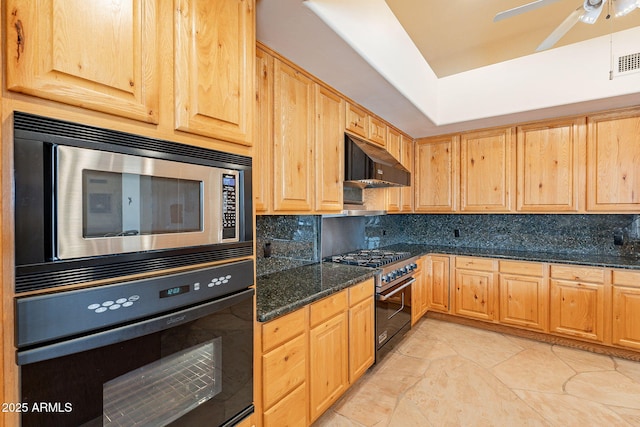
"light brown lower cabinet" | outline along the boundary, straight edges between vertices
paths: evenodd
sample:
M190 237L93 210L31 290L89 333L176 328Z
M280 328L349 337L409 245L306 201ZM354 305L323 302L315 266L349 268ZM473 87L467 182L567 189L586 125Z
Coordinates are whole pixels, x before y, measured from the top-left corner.
M261 374L262 419L264 427L277 426L308 426L319 417L374 363L375 355L374 330L374 282L372 278L271 321L263 323L260 329L262 345Z
M499 294L500 306L499 310L500 316L500 323L544 332L548 332L549 302L549 295L548 280L545 276L545 268L543 264L537 263L514 261L500 261Z
M348 300L346 290L312 304L310 310L311 325L309 341L310 422L314 421L340 397L348 387Z
M468 257L456 257L455 263L455 281L454 288L455 292L454 305L454 314L487 321L494 321L498 319L497 306L497 296L495 280L496 276L496 261L491 259Z
M449 313L449 288L450 260L448 256L429 255L426 259L424 264L426 271L427 305L428 310L436 311L445 313Z
M613 291L612 300L612 317L613 321L612 330L612 344L637 350L640 350L640 272L613 270L612 287Z
M606 343L610 341L610 318L611 294L608 286L605 282L605 269L597 268L562 265L552 265L550 273L550 329L552 333L583 339L599 343Z
M427 276L424 271L424 257L416 261L418 268L412 273L415 281L411 286L411 324L412 326L427 312L428 304Z

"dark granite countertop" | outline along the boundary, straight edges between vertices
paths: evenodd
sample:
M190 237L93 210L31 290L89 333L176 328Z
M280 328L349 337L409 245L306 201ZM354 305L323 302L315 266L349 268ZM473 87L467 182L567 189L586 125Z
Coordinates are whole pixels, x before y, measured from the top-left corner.
M313 302L374 276L376 269L324 262L299 267L258 277L256 286L257 314L258 321L265 322L286 314ZM504 250L410 244L396 244L384 248L389 250L410 252L414 257L428 254L461 255L527 261L626 269L640 269L640 259L600 255L571 254Z
M376 269L338 264L329 262L312 264L258 277L256 285L257 317L258 321L265 322L293 311L315 301L356 284L374 276Z

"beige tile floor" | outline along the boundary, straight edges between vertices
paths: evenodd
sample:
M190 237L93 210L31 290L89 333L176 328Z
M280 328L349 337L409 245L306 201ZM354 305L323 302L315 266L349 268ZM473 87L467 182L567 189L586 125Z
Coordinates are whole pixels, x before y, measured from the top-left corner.
M627 360L530 340L431 319L422 319L407 335L403 342L380 363L370 370L315 423L313 427L326 426L336 427L361 426L391 427L433 426L640 426L640 363Z

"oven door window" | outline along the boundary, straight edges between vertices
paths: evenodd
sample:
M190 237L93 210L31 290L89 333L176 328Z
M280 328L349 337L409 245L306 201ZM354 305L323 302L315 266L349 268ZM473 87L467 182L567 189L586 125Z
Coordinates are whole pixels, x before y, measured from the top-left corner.
M83 174L83 237L88 238L145 235L202 231L202 217L203 183L200 181L125 173L118 173L84 169Z
M251 406L253 399L253 344L252 299L248 298L240 303L193 321L158 332L115 344L39 362L23 365L21 369L21 400L28 410L22 414L22 426L122 426L126 425L217 426L222 425Z

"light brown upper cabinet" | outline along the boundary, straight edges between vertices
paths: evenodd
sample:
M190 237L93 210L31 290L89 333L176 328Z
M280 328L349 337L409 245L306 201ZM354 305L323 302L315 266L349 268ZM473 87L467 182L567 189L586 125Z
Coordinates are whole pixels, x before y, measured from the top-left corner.
M313 81L307 76L276 58L274 62L274 129L273 152L274 203L273 210L280 212L311 212L313 201L313 187L315 182L314 167L314 141L315 133L314 126L315 86Z
M50 100L151 123L158 123L159 89L158 23L157 18L159 0L124 0L116 3L108 2L101 7L84 0L7 0L6 5L6 80L8 89Z
M382 147L386 147L387 130L387 126L385 122L375 117L370 116L368 121L369 125L368 139L373 143Z
M255 42L255 13L254 0L213 0L209 1L175 0L175 108L175 127L179 130L251 146L252 140L253 97Z
M414 143L412 138L403 135L401 138L401 156L400 160L402 164L411 174L411 186L406 186L401 188L401 212L409 213L413 211L414 200L413 186L415 181L414 168Z
M597 212L620 212L640 210L640 108L601 114L588 117L587 156L587 210Z
M368 138L369 117L366 111L351 103L347 103L346 112L346 130L351 132L364 138Z
M316 197L315 210L321 212L340 212L343 207L344 154L344 127L345 103L343 99L334 92L316 83L316 107L315 111L316 121L315 126L316 134L315 141L316 151L315 168L316 176L315 193Z
M387 128L386 147L387 152L402 163L401 158L402 157L401 146L403 137L400 132L390 127ZM387 212L400 212L402 201L402 192L401 188L390 188L386 190L387 192Z
M576 212L579 208L579 193L580 189L579 168L579 147L584 146L584 118L566 120L518 126L517 131L517 210L524 212Z
M460 145L460 164L461 169L460 192L460 210L466 212L508 212L512 209L513 203L515 182L513 168L515 161L515 152L513 148L512 129L508 128L495 129L461 134Z
M273 57L258 47L256 51L256 85L254 131L253 186L256 212L261 213L271 210L273 178Z
M415 212L454 212L457 208L457 204L459 193L458 175L459 161L459 135L450 135L441 137L425 138L416 141L415 150L415 176L413 180L415 188Z

